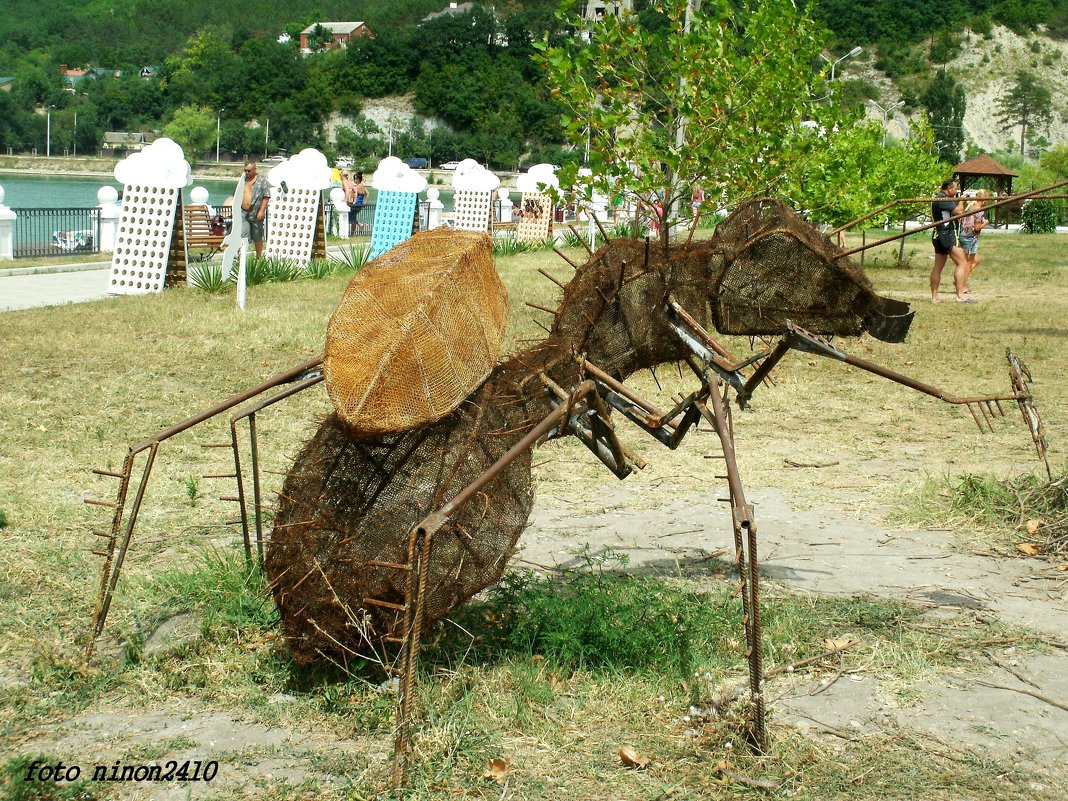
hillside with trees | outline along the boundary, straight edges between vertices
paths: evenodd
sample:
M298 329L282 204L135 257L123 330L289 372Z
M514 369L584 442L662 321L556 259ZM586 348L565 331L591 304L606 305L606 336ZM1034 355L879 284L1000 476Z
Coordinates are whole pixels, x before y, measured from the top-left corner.
M461 14L424 19L448 6L447 0L293 0L283 6L255 0L237 6L189 0L82 2L13 0L0 18L0 76L11 78L9 91L0 91L0 147L17 152L94 153L103 145L105 131L140 131L173 136L196 158L213 158L216 148L232 157L294 151L310 146L368 161L387 152L444 161L472 155L496 167L513 168L520 162L577 160L581 154L568 149L559 96L554 98L545 72L532 58L538 41L559 42L569 31L556 12L559 0L505 0ZM902 101L911 121L929 114L938 151L948 163L965 154L969 71L954 66L973 40L1002 25L1030 37L1037 25L1052 37L1068 37L1068 0L822 0L808 4L810 15L825 32L823 48L833 59L862 44L873 78L842 72L832 90L843 111ZM352 41L347 48L300 54L299 31L319 21L363 19L376 36ZM1023 124L998 140L1043 148L1043 123L1063 117L1055 91L1048 110L990 103L986 117L1026 114ZM360 113L374 99L403 96L414 113L387 127ZM661 16L652 0L634 0L639 24L654 33ZM98 69L99 77L66 85L60 66ZM1048 53L1033 58L1039 100ZM999 78L1008 93L1011 81L1027 80L1015 68ZM826 64L817 58L811 69L817 74ZM745 16L745 2L730 0Z

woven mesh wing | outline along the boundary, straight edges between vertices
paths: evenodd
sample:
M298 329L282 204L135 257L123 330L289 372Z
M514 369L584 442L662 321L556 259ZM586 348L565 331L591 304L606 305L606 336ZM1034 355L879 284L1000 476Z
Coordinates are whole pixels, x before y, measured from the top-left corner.
M396 433L438 420L456 408L491 372L499 355L508 305L506 291L494 267L490 239L487 234L435 230L418 234L362 268L350 283L328 326L324 372L328 392L338 415L354 434L363 436Z

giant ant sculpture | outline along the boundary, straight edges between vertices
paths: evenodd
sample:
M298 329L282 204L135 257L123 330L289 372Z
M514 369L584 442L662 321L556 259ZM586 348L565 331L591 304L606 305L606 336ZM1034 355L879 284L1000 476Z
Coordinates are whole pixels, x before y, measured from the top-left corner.
M547 338L495 367L451 412L405 430L354 433L352 422L332 414L302 449L285 480L264 561L294 659L299 662L369 653L400 679L394 762L394 783L405 779L416 667L422 630L501 577L532 508L531 450L548 437L576 436L620 479L643 464L619 440L614 422L620 416L673 449L700 419L709 422L717 434L726 468L752 700L748 735L759 749L765 742L756 525L741 482L734 453L729 392L742 408L790 349L835 359L899 382L951 404L967 405L982 430L1006 400L1019 403L1041 453L1043 444L1025 367L1009 354L1013 391L1001 395L961 398L845 353L823 337L869 334L890 342L902 342L913 318L907 304L876 295L864 274L827 240L780 202L766 199L747 202L719 225L713 239L663 248L635 240L611 240L565 283ZM138 445L150 454L129 524L121 532L135 449L127 458L122 477L93 629L101 633L154 455L162 437ZM697 387L667 412L656 409L622 383L633 372L671 362L687 364ZM256 463L255 412L322 379L316 360L162 433L167 436L286 382L298 382L252 407L251 423L255 509L261 506ZM719 333L780 337L776 345L740 362L709 336L709 321ZM422 247L490 248L488 235L432 231L413 237ZM235 422L249 411L230 418L247 550L250 533ZM372 280L378 268L372 262L349 285ZM413 398L427 389L407 388ZM403 287L403 270L392 276ZM263 547L257 514L257 542Z

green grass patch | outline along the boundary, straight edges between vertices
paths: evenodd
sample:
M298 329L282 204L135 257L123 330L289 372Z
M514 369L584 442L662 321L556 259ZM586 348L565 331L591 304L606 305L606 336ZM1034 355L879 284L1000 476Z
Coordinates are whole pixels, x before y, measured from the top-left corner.
M63 774L73 777L72 766L68 756L66 761L51 755L27 755L10 758L0 768L0 801L91 801L100 797L90 781L91 776L81 776L73 781L60 783L51 778L57 765L62 765ZM38 780L43 771L50 778ZM78 766L81 771L86 769Z

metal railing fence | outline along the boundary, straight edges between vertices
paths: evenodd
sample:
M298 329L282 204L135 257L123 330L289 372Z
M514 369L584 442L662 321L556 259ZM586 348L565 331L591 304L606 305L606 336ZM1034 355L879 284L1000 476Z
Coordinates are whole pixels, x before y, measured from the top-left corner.
M15 258L99 253L100 233L100 209L94 208L13 208L16 215L13 240L13 254Z

